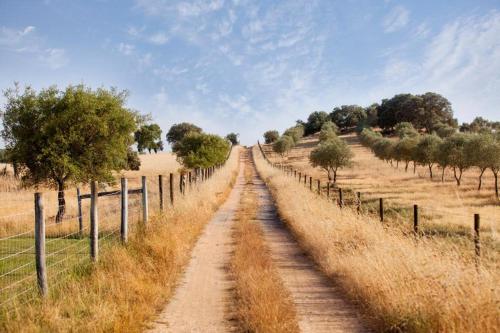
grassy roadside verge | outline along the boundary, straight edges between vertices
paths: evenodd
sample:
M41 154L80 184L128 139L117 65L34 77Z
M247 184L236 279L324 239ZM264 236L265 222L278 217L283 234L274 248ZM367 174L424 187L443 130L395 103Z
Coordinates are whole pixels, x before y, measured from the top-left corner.
M236 244L230 267L235 280L236 288L236 309L235 313L241 332L298 332L299 328L297 323L294 305L288 292L285 288L274 266L260 226L253 221L256 217L258 206L256 194L247 188L242 195L234 232L234 240ZM252 183L252 173L251 168L248 164L245 170L245 178L247 185Z
M172 294L177 280L184 266L189 260L191 250L206 224L227 197L235 181L238 169L239 157L239 149L235 149L225 167L216 174L213 178L202 184L200 188L177 200L174 209L169 209L164 215L153 218L147 230L140 230L131 236L127 246L112 246L103 251L99 263L95 265L90 264L69 272L70 276L51 292L50 296L45 300L36 299L32 302L21 306L5 315L0 322L0 331L13 332L108 332L112 331L129 332L141 332L146 324L162 307Z
M496 332L500 326L498 311L499 296L496 287L500 282L499 270L483 267L478 268L457 250L449 249L445 251L431 239L416 240L390 228L385 228L376 220L347 209L341 210L330 202L321 199L304 187L293 182L282 173L268 166L263 159L258 149L254 147L255 158L258 170L270 188L281 217L293 232L303 247L332 279L341 286L348 296L359 303L376 331L411 332Z

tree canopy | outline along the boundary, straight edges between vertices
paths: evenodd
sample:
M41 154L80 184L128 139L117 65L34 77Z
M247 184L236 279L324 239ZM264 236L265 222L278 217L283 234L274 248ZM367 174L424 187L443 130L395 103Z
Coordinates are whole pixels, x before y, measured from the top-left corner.
M310 135L315 133L319 131L324 123L329 120L330 120L330 118L327 112L323 111L315 111L310 114L304 126L304 135Z
M177 156L178 161L188 168L207 168L224 162L229 152L230 148L229 142L223 138L217 135L194 132L191 132L184 136L182 140L176 142L173 146L173 151Z
M132 134L136 129L137 115L124 106L128 94L124 91L100 89L94 90L83 85L67 87L63 92L54 86L37 92L29 86L21 92L18 86L5 92L7 101L3 114L3 125L2 136L5 142L8 158L16 167L25 184L48 184L56 187L59 192L59 209L56 220L61 221L65 211L64 189L69 182L113 181L112 171L128 168L129 147L133 144Z
M330 115L331 120L342 130L344 130L358 126L358 124L366 122L367 116L364 108L360 106L356 105L341 105L343 106L334 108Z
M309 159L313 167L320 167L326 171L328 176L329 181L336 183L338 169L350 166L353 155L348 145L341 139L338 138L325 141L319 144L318 147L311 151Z
M186 135L192 132L198 133L202 133L202 129L199 127L193 124L185 122L181 123L172 125L168 132L166 136L167 142L173 145L177 142L182 140Z
M278 140L279 136L279 132L276 130L269 130L264 133L264 137L265 141L266 144L270 144Z
M238 145L239 143L239 138L238 140L239 134L235 133L230 133L226 135L226 139L229 141L234 145Z
M140 127L134 134L135 141L137 142L137 148L139 152L141 152L146 149L151 153L152 149L155 153L159 150L163 150L163 144L161 138L162 130L158 124L145 124Z
M294 145L294 141L293 138L287 135L282 135L278 140L273 143L273 151L280 155L282 158L286 155L287 155Z

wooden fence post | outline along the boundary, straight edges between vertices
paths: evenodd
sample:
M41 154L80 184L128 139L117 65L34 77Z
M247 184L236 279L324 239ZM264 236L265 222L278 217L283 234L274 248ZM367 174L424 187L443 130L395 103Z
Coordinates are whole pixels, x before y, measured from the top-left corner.
M475 254L478 261L481 255L480 232L480 215L478 214L474 214L474 238L475 250Z
M127 243L128 237L128 180L125 178L121 178L121 226L120 230L121 234L121 239L122 243Z
M148 222L149 215L148 204L148 197L147 184L147 180L146 176L142 176L142 194L143 222L145 226Z
M78 215L79 233L80 237L82 237L83 233L83 219L82 206L81 191L79 187L77 189L77 199Z
M37 282L39 291L42 296L46 297L48 293L48 289L46 267L45 244L45 223L43 202L42 198L42 194L38 192L34 194L35 212L35 246L36 262Z
M308 184L307 183L307 174L304 174L304 185Z
M360 214L361 212L361 192L357 192L357 213Z
M418 235L419 229L419 222L418 209L418 205L416 204L415 203L413 207L414 215L414 223L413 227L414 229L414 233Z
M300 183L302 179L302 175L300 171L299 173L299 177L298 175L299 184Z
M309 185L311 192L312 190L312 177L310 177L309 180Z
M321 195L321 188L320 181L318 178L317 182L317 186L318 194Z
M327 184L327 198L331 197L330 196L330 181L328 181Z
M159 197L160 211L163 212L164 208L164 204L163 187L163 176L161 175L158 176L159 192Z
M192 184L192 173L190 170L188 174L189 187L191 190Z
M297 178L297 172L298 171L294 170L294 179Z
M183 173L179 174L179 190L182 195L183 193L183 174L181 174Z
M379 209L380 221L383 222L384 220L384 209L383 198L380 198L379 201Z
M170 200L172 207L174 204L174 177L173 173L170 173L169 178L169 186L170 196Z
M343 206L343 195L342 188L339 187L338 191L339 195L339 203L338 203L340 208L344 207Z
M91 188L90 223L90 253L92 261L97 262L98 260L98 190L96 181L91 181Z

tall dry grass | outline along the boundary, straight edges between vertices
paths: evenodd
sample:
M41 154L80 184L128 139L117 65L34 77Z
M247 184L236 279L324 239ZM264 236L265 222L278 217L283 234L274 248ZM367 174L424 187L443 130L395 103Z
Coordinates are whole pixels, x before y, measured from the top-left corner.
M411 332L496 332L500 330L499 308L500 300L498 288L500 276L497 266L478 267L459 249L448 248L445 252L432 238L414 239L393 228L386 228L377 220L345 208L341 210L330 202L319 197L284 175L281 171L271 168L263 159L258 148L254 148L257 167L263 178L270 187L281 217L292 230L301 244L327 274L341 286L349 297L360 303L366 315L378 331Z
M234 149L225 167L217 172L214 177L187 192L186 196L177 198L174 208L168 210L162 215L154 217L147 229L136 229L126 246L119 245L108 247L101 255L99 263L76 268L69 272L70 276L65 282L53 288L48 298L44 300L36 298L30 303L22 305L7 313L3 313L0 322L0 331L13 332L111 332L141 332L148 322L162 307L171 295L182 269L189 259L191 250L205 225L229 193L238 173L239 149Z
M252 169L248 163L245 168L245 178L247 185L242 195L238 212L234 233L235 250L231 260L231 271L235 281L236 301L236 307L235 314L239 324L239 331L244 332L299 332L294 305L289 293L285 288L273 264L269 249L266 245L261 228L256 220L258 208L256 192L252 192L250 188L253 176Z

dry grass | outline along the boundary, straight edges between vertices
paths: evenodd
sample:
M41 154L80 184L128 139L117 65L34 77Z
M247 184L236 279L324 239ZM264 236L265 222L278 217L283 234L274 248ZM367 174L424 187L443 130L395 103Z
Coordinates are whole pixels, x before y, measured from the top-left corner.
M240 325L240 331L245 332L299 332L294 305L288 292L285 288L273 264L269 250L265 243L261 228L254 220L258 210L256 194L247 188L243 191L234 232L234 240L236 244L235 251L231 261L231 270L235 280L236 288L236 316ZM252 184L252 171L249 164L245 169L245 176L247 184Z
M127 246L112 246L103 251L99 263L75 268L65 282L53 289L49 297L43 301L37 298L32 302L18 307L13 311L4 314L0 321L0 330L10 332L89 332L107 332L111 331L130 332L138 332L143 330L147 321L152 318L172 294L176 282L184 265L188 262L191 250L204 226L227 196L237 174L239 149L235 149L225 167L209 180L188 192L186 196L177 198L176 204L163 215L155 217L147 230L137 230L132 236Z
M500 275L497 267L477 267L460 249L449 248L444 250L431 238L414 239L393 228L385 228L377 220L345 208L341 210L327 200L321 199L277 170L268 166L256 148L254 148L258 170L270 187L282 218L292 230L299 241L328 275L343 287L347 295L361 304L366 314L375 324L375 329L380 331L411 332L500 332L500 320L498 314L499 295L497 287L500 281Z

